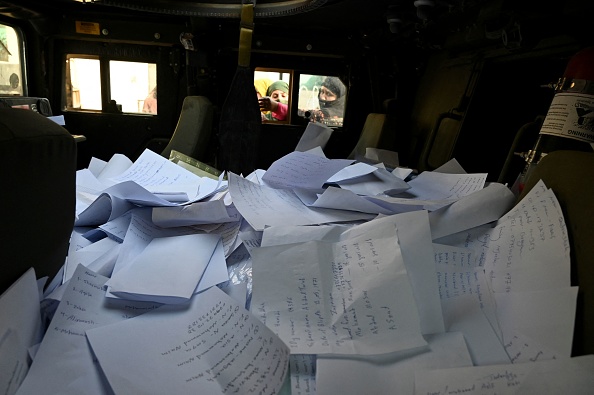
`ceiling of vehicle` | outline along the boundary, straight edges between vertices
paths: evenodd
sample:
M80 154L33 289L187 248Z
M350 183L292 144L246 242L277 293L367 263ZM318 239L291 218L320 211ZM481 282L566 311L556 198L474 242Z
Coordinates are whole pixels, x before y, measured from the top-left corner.
M437 47L448 45L448 40L462 46L472 47L476 43L503 40L506 46L510 48L534 45L539 40L556 35L567 34L578 39L591 40L592 35L589 18L594 12L594 2L590 0L553 0L546 2L535 0L375 0L368 2L357 0L251 0L255 2L254 21L257 29L268 32L308 31L328 35L336 35L337 40L350 34L373 38L381 35L420 47ZM39 15L83 14L104 15L108 17L142 15L143 19L171 17L192 19L196 26L211 26L204 21L235 21L240 16L241 0L213 0L207 1L169 0L0 0L0 14L32 20Z

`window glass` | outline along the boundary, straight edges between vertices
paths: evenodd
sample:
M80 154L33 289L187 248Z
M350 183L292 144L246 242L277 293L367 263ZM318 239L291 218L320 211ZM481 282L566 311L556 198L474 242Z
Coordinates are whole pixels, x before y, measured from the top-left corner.
M255 93L259 100L262 119L263 122L269 122L290 123L291 95L292 88L291 87L293 73L292 70L272 69L263 69L257 68L254 74L254 81Z
M67 79L67 92L69 92L67 103L67 109L102 110L101 97L101 85L100 62L98 58L90 58L70 57L67 61L68 78Z
M126 113L142 113L157 114L157 103L156 64L151 63L119 61L109 60L108 65L109 74L104 77L109 77L110 96L106 101L115 101L119 111ZM67 95L66 108L70 110L102 110L102 84L101 61L98 57L77 55L69 55L67 61L67 68L66 89Z
M109 61L110 77L111 100L115 100L118 105L121 105L121 111L127 113L157 113L156 76L156 64L143 63L139 62Z
M338 127L343 125L344 113L347 93L346 86L338 77L306 74L301 74L299 78L299 92L298 115L309 118L311 122L319 122L331 127L333 126Z
M23 96L24 89L23 86L23 67L21 61L21 48L22 42L19 35L15 29L9 26L0 24L0 95L14 95Z

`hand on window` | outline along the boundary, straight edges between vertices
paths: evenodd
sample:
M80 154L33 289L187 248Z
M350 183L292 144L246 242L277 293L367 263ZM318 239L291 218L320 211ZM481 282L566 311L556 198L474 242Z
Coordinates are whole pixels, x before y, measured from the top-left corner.
M263 97L259 99L259 105L261 110L265 111L269 111L276 112L276 111L278 107L278 102L272 100L268 97Z

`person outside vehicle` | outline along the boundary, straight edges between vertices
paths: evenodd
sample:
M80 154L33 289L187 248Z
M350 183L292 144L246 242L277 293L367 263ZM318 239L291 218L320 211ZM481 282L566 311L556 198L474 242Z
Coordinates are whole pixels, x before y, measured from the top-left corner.
M272 80L265 78L259 78L254 81L254 85L256 92L258 101L263 97L267 95L268 86L272 85ZM267 116L270 112L261 108L261 120L267 120ZM260 108L261 106L259 102Z
M289 85L284 81L279 80L270 85L267 90L267 96L259 99L260 109L271 112L265 116L267 120L272 120L285 121L288 111L288 103Z
M346 87L338 77L329 76L325 78L321 85L318 96L320 108L319 110L314 110L311 117L312 121L321 122L327 121L334 119L343 119L344 110Z
M151 91L147 97L145 98L142 112L147 113L157 114L157 87L155 86Z

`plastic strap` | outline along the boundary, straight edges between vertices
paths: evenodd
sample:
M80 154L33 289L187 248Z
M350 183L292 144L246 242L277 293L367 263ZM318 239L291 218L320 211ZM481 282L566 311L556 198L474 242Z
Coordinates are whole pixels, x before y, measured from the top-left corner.
M253 11L254 4L242 4L240 31L239 51L238 62L239 66L249 67L250 62L251 50L252 35L254 26L253 21L254 9Z

